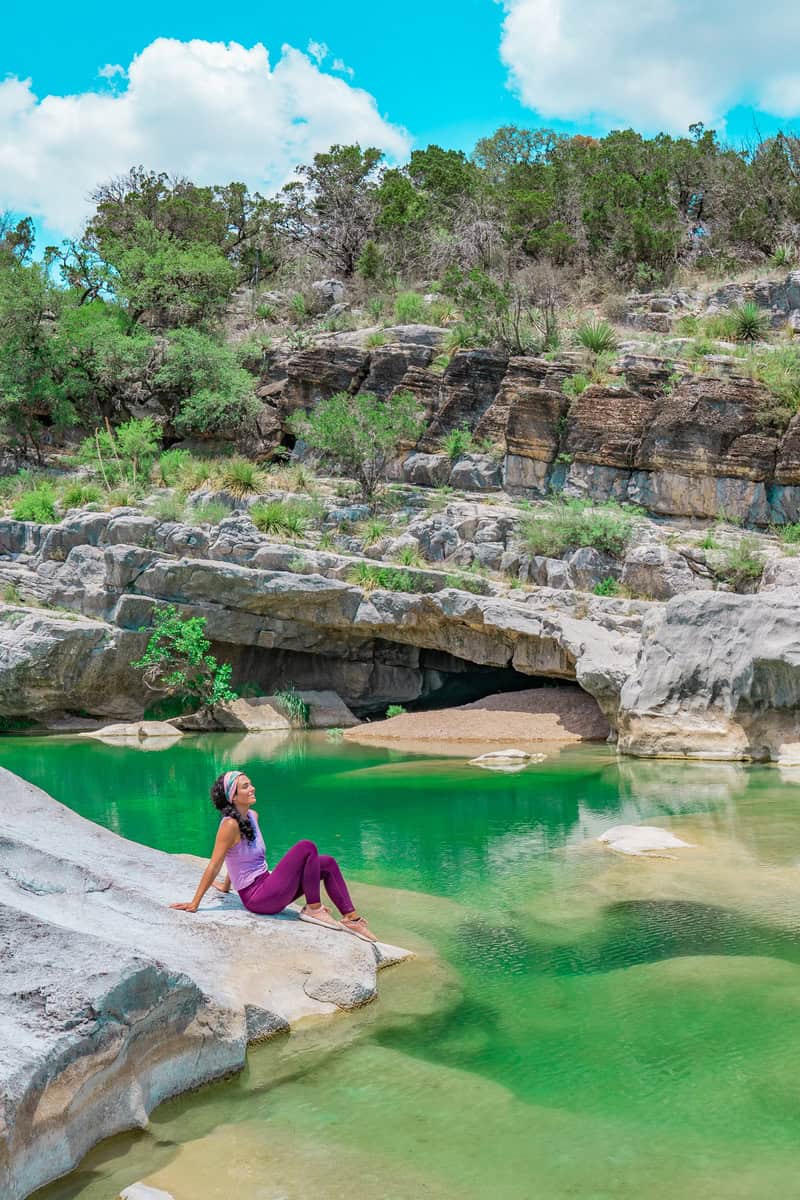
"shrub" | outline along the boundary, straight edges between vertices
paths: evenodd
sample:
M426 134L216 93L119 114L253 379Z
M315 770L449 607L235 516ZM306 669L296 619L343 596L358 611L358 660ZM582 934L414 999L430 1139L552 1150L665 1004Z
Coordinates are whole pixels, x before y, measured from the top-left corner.
M750 343L766 339L768 335L770 325L768 315L753 302L747 302L731 310L733 336L735 341Z
M360 587L365 591L382 590L412 593L429 590L422 586L418 586L409 572L399 570L395 568L363 563L358 563L348 573L348 580Z
M427 315L427 307L423 297L414 291L405 291L397 294L394 306L394 314L397 324L413 324L423 322Z
M775 268L792 267L796 261L797 257L797 252L796 247L784 242L776 247L770 257L769 261L771 266Z
M596 584L592 590L595 595L603 597L610 597L618 595L621 589L617 580L612 577L607 577Z
M335 541L333 533L329 530L325 530L320 535L318 542L318 549L327 551L335 549Z
M446 575L445 587L465 591L475 594L484 594L486 589L484 582L480 579L473 575L451 573Z
M318 519L320 512L320 506L309 500L291 499L293 500L275 500L256 503L250 510L250 518L261 533L291 537L303 536L314 519Z
M220 481L223 488L234 496L240 498L260 492L264 485L264 478L261 469L254 463L242 457L237 456L230 459L223 464L220 474Z
M463 322L459 322L449 330L444 343L444 348L448 356L448 362L450 357L459 350L485 345L488 339L482 336L479 330L474 327Z
M593 547L617 557L622 555L634 531L635 520L618 505L611 502L602 505L580 500L562 500L547 505L521 523L520 532L527 549L534 554L559 557L569 550L581 547Z
M406 545L401 547L395 556L396 561L403 566L412 567L424 567L426 564L417 546Z
M55 512L56 494L50 482L42 481L34 488L19 495L13 503L12 512L12 517L16 520L33 522L43 524L55 522Z
M782 527L779 532L781 541L785 544L792 545L797 545L800 541L800 523L791 523Z
M79 460L90 465L99 473L108 491L123 479L128 480L134 489L148 478L157 453L162 431L151 417L140 419L132 419L122 424L116 429L96 429L93 435L84 439L78 453Z
M230 510L221 502L211 501L192 509L190 513L191 519L200 524L218 525L223 520L230 514Z
M565 378L562 384L562 393L568 396L575 396L579 395L589 387L591 382L589 378L586 374L580 372L569 377Z
M185 515L185 502L183 498L177 495L164 495L156 498L151 509L152 514L159 520L165 522L183 522Z
M307 444L358 482L364 499L370 500L384 480L388 460L396 454L403 443L414 444L422 431L424 420L421 407L413 393L399 390L384 401L370 392L362 392L355 396L342 392L322 401L308 415L298 414L292 421L292 428Z
M699 332L708 338L714 338L731 341L736 339L736 321L733 310L713 314L702 319L699 326Z
M677 320L675 327L676 334L682 337L693 337L699 333L701 325L701 319L695 314L685 314Z
M275 691L274 698L279 705L294 724L304 728L309 727L310 715L310 706L298 693L292 683L286 687Z
M473 445L472 433L465 424L452 430L443 437L441 443L443 449L453 463L463 455L469 452Z
M274 305L264 302L260 302L255 309L255 315L260 319L272 322L276 321L276 310Z
M13 583L9 583L5 585L3 592L3 600L6 604L15 605L19 605L23 603L22 595L17 585Z
M291 318L298 323L304 322L308 316L308 308L305 298L302 293L295 293L291 298L289 306Z
M759 413L759 420L762 425L773 427L780 432L787 427L792 417L800 408L800 347L786 346L752 356L751 367L754 377L766 386L770 394L770 401L763 405Z
M738 542L726 548L722 553L722 557L715 569L718 577L729 583L736 591L745 588L759 580L764 570L765 560L757 538L751 535L743 535Z
M615 350L618 343L616 332L608 322L601 320L585 321L578 325L574 335L576 343L594 354L599 354Z
M386 335L381 331L374 331L369 334L365 340L365 344L367 348L376 348L382 346L386 341Z
M172 488L176 485L182 469L191 461L192 457L189 451L178 448L163 451L159 457L157 468L160 479L164 486Z
M707 531L699 543L699 548L706 550L715 550L719 548L719 544L714 537L712 531Z
M61 503L66 508L76 508L84 505L100 503L102 497L102 491L96 484L77 481L73 481L65 486L61 493Z
M151 635L145 652L140 659L132 662L131 666L143 672L144 682L152 690L176 697L205 711L212 711L215 705L237 699L238 695L230 687L232 669L230 664L219 664L214 656L209 653L210 642L205 636L206 619L201 617L182 619L173 604L153 609ZM149 632L145 627L139 632Z
M407 710L404 706L397 704L392 704L387 707L386 714L386 718L389 719L406 714Z
M367 521L360 527L359 532L365 546L370 546L378 542L387 535L390 529L390 524L385 518L375 517Z
M443 353L436 356L431 362L428 367L428 370L438 373L443 373L449 365L450 361L449 355Z

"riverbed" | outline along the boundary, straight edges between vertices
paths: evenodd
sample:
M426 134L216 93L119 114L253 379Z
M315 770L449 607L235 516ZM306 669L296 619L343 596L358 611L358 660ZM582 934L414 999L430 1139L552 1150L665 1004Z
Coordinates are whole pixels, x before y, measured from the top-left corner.
M176 1199L295 1200L317 1192L330 1200L486 1200L634 1200L700 1196L707 1200L795 1195L800 1164L800 773L762 766L621 760L605 745L569 747L514 775L481 771L463 761L344 744L321 734L284 738L196 737L159 751L114 748L85 739L2 739L0 762L91 819L135 840L175 853L208 854L218 819L207 798L211 780L230 765L244 766L254 780L271 862L303 836L336 855L378 934L417 950L416 961L383 973L379 1002L252 1048L243 1075L160 1106L147 1129L110 1140L91 1153L76 1173L38 1194L42 1200L109 1200L136 1178L171 1191ZM598 833L621 823L661 825L695 845L670 860L618 856L597 844Z

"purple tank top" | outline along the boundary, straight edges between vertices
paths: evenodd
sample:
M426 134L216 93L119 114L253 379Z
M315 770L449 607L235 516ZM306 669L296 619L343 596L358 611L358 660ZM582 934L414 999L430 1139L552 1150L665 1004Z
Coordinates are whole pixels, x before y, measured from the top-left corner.
M239 892L250 885L263 874L269 873L265 855L265 845L255 812L249 812L249 817L255 829L255 839L251 843L242 837L226 854L225 863L234 889Z

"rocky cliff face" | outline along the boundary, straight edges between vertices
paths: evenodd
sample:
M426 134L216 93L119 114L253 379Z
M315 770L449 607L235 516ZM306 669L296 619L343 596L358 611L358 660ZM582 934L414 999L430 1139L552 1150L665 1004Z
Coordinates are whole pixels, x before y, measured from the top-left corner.
M165 1098L242 1068L248 1042L286 1029L300 1018L360 1006L375 997L377 969L407 954L298 922L287 913L283 919L252 919L235 896L216 894L205 902L200 917L170 910L169 903L192 895L202 865L134 844L85 820L0 767L0 817L3 827L3 852L0 861L0 1195L6 1200L21 1200L37 1188L73 1168L90 1147L113 1133L145 1125L149 1112Z
M774 434L760 419L770 400L766 387L743 375L743 363L733 355L715 357L702 375L680 359L687 340L675 339L675 358L656 357L634 341L622 354L607 383L593 385L571 400L561 391L566 377L587 367L575 352L552 359L508 357L491 350L466 350L455 353L443 373L429 369L434 350L423 342L398 341L370 350L358 347L359 334L333 335L328 343L274 361L267 384L271 430L261 446L266 452L284 440L287 417L340 389L354 393L364 387L385 396L398 389L414 392L424 408L430 423L416 450L428 456L439 453L443 436L461 426L495 447L496 480L457 465L453 486L481 489L497 484L516 496L541 496L554 487L601 501L611 497L640 504L655 514L711 518L721 513L760 526L800 520L800 418L796 417L783 435ZM417 456L398 468L410 483L449 483L453 466L442 455L422 478ZM423 338L418 326L412 334L401 328L386 335Z
M753 595L736 595L715 576L715 551L700 549L695 535L639 519L633 539L621 559L586 546L558 559L532 555L520 540L521 511L490 494L478 499L454 498L434 514L414 507L420 493L408 492L409 510L397 515L399 537L386 536L369 557L281 543L259 533L243 509L212 528L164 522L135 511L75 514L53 528L0 521L0 580L49 607L0 604L0 714L9 726L21 720L59 726L64 713L125 720L140 717L148 699L130 663L142 650L146 636L141 631L156 604L174 603L183 614L203 616L218 653L234 665L234 681L271 691L280 684L332 688L361 712L423 697L449 678L492 667L527 677L576 682L596 699L627 754L704 754L732 758L793 758L800 742L797 713L798 561L783 554L774 539L763 539L764 577L747 585ZM353 573L409 545L430 565L403 569L403 588L359 586ZM594 587L617 582L643 599L593 594ZM455 565L489 564L485 575L452 574Z

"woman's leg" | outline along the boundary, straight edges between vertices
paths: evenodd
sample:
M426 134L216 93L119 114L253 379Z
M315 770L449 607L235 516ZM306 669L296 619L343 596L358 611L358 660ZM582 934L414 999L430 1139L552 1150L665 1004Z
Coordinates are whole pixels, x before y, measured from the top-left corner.
M319 855L320 874L330 899L343 915L354 913L355 909L346 884L336 859L328 855Z
M281 911L300 895L305 895L308 905L318 905L320 901L320 861L317 849L313 842L301 841L291 848L280 860L270 873L263 876L242 893L242 900L249 911L261 914L274 914Z

